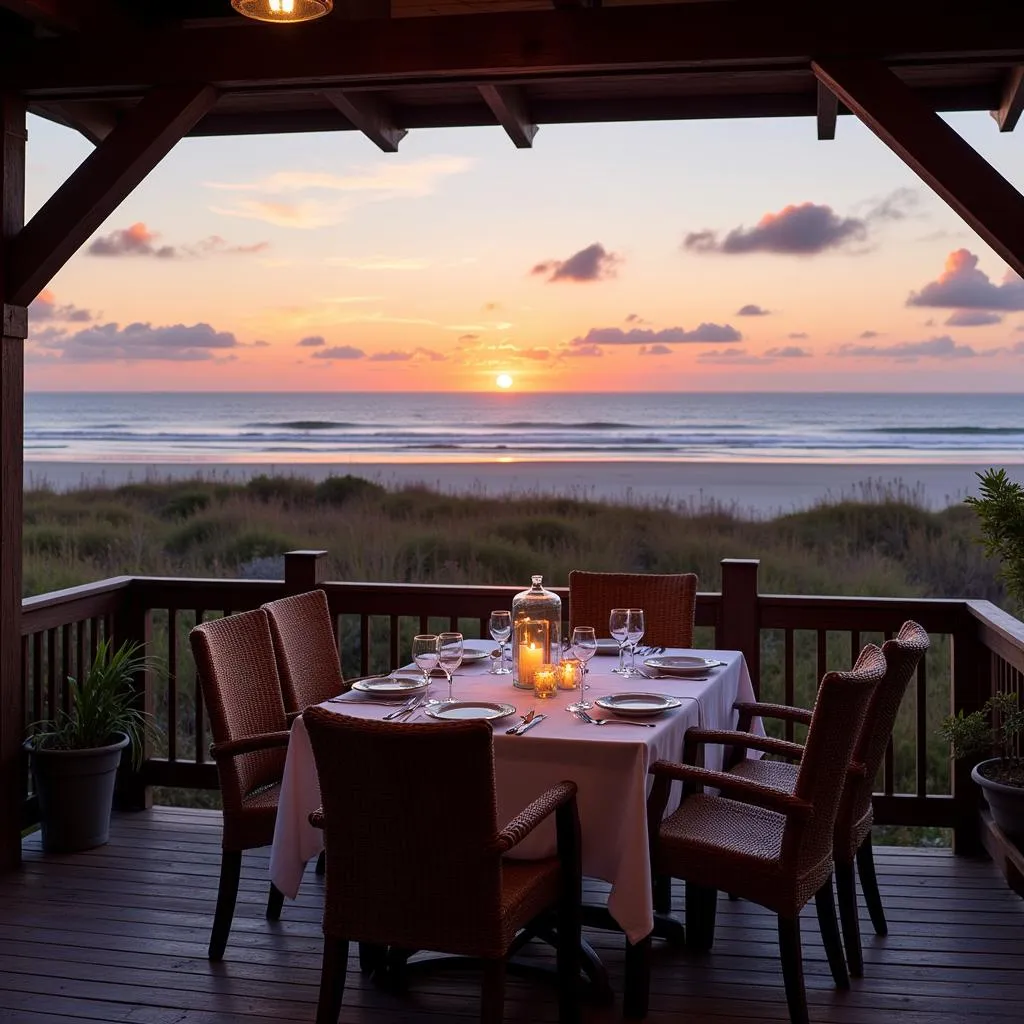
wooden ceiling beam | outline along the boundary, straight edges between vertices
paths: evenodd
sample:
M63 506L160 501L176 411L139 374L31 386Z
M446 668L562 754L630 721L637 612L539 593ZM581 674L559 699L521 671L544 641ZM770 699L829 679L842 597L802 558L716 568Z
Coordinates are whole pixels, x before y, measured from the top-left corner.
M399 143L408 131L396 126L392 114L385 101L381 97L368 93L348 93L342 90L325 90L324 95L353 125L384 152L397 152Z
M793 2L788 17L780 18L774 5L738 0L715 2L606 7L595 10L535 10L466 15L350 21L328 18L283 30L274 26L226 25L205 29L170 28L99 33L85 40L63 38L31 41L10 49L0 67L0 83L32 99L94 98L112 94L137 95L153 86L200 80L224 89L340 88L456 81L532 80L557 75L656 73L690 69L717 72L807 68L814 54L841 53L849 57L875 57L887 63L957 63L968 59L1024 64L1024 4L1006 5L983 0L961 7L939 7L924 20L887 5L884 18L869 16L878 3L872 0L852 18L843 6Z
M148 94L110 133L7 245L6 260L7 302L28 305L76 251L217 100L216 90L206 85L168 86Z
M531 148L533 140L539 127L534 123L528 113L523 91L513 86L502 86L486 84L479 86L479 92L499 123L504 129L517 148Z
M964 219L971 228L996 251L1017 274L1024 275L1024 196L890 70L877 61L822 58L811 65L816 76L927 184Z
M0 0L0 9L6 9L34 24L56 32L79 32L93 24L112 21L116 13L111 4L100 0Z
M1019 65L1008 73L1004 87L1002 103L998 109L991 112L997 122L1000 132L1008 132L1013 131L1024 109L1024 65Z
M835 140L838 112L838 98L820 79L817 83L817 109L816 113L817 125L817 136L818 140L826 141Z

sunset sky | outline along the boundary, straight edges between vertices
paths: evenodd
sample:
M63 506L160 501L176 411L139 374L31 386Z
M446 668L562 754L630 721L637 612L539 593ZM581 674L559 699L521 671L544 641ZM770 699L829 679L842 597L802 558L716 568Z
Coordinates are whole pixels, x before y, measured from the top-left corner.
M32 306L25 381L31 390L494 390L497 374L508 373L518 390L791 390L1018 391L1024 378L1024 283L890 152L853 118L841 118L835 142L816 142L814 119L542 126L532 150L517 151L499 128L412 131L393 156L353 133L185 140L78 253ZM30 120L28 212L34 211L91 149L67 128ZM988 114L961 114L949 122L1018 187L1024 185L1024 135L999 133Z

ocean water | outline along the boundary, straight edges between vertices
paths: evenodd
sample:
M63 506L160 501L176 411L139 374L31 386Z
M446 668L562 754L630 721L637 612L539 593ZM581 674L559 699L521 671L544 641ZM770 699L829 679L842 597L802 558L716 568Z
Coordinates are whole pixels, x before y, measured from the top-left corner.
M783 462L870 464L1024 464L1024 395L708 394L666 393L571 394L293 393L37 393L25 395L25 459L35 462L228 463L432 462L638 460L760 463Z

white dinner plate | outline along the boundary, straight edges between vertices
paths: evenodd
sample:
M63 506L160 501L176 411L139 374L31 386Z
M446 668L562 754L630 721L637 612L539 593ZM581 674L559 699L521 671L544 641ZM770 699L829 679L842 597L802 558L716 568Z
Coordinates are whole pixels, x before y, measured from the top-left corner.
M484 660L491 656L491 652L496 650L497 646L493 641L481 640L468 640L464 642L463 663L470 663Z
M479 701L456 701L448 703L443 703L423 708L426 714L433 718L441 720L469 720L476 719L497 720L516 713L516 708L509 704L497 702Z
M685 656L668 655L648 657L643 661L644 668L652 669L662 675L677 676L683 677L704 675L712 668L723 664L715 660L696 656Z
M647 717L657 715L669 710L680 707L682 702L673 697L659 694L641 693L622 693L608 696L597 699L595 703L604 709L624 716L635 717Z
M352 690L377 697L385 698L392 697L399 698L408 697L424 691L427 687L421 673L414 673L408 672L385 676L370 677L356 680L352 683Z
M609 638L598 638L597 643L597 654L607 656L617 656L619 652L619 645L616 640Z

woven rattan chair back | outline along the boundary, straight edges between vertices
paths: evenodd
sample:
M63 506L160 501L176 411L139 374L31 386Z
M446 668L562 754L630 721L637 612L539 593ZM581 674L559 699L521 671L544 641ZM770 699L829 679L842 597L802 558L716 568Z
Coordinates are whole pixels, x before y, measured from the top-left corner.
M929 646L929 634L915 621L906 621L896 638L885 642L881 649L886 659L886 674L873 693L852 758L866 769L863 773L851 778L841 806L836 831L838 850L842 833L850 834L851 828L871 813L874 782L881 767L898 712L911 678ZM863 836L853 841L849 856L853 856Z
M783 850L783 858L791 857L798 876L811 872L815 866L832 859L833 830L852 755L869 703L886 670L885 657L876 645L866 645L852 671L826 673L821 682L808 731L794 794L812 804L814 809L812 819L799 829L800 843L798 850L791 849L795 828L790 823Z
M312 707L303 713L319 775L325 832L326 863L325 932L364 942L469 954L489 950L499 929L501 866L496 844L497 827L491 727L485 721L454 722L425 727L369 721Z
M214 744L288 729L267 614L258 609L199 624L190 632L190 641L209 718ZM287 749L280 747L224 759L218 764L225 811L241 809L242 798L263 787L281 781Z
M599 637L608 636L609 613L613 607L638 607L644 609L646 629L643 642L649 645L678 648L693 647L694 623L698 577L693 573L668 575L612 573L573 571L569 575L569 600L570 634L574 626L593 626Z
M276 600L262 606L268 617L286 711L295 712L338 695L345 687L326 594L323 590L317 590Z

